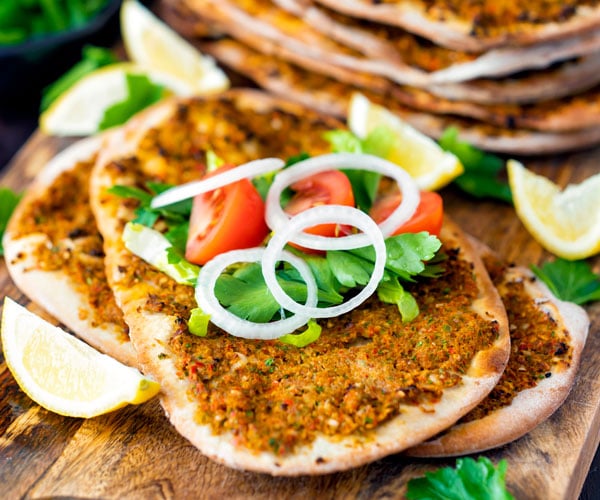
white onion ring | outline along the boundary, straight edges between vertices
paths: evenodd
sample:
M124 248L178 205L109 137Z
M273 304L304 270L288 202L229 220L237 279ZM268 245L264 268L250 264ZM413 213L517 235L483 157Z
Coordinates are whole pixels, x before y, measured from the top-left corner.
M277 232L286 227L290 220L290 216L283 211L280 200L283 190L294 183L306 177L323 171L337 169L373 171L392 178L396 181L402 193L402 201L396 209L383 221L379 225L384 237L388 237L403 223L410 219L416 210L420 200L420 193L417 185L410 175L401 167L382 158L367 154L335 153L310 158L295 164L277 174L268 192L266 204L266 222L271 230ZM289 241L306 248L317 248L326 237L301 232L294 235ZM358 248L370 244L364 234L355 234L331 238L343 242L344 249Z
M284 166L285 162L278 158L266 158L264 159L254 160L236 167L200 180L191 182L174 187L154 197L151 203L151 208L158 208L172 204L195 196L199 194L206 193L246 178L250 178L278 170Z
M339 316L357 307L374 293L383 275L385 266L387 253L383 235L379 227L367 214L353 207L337 205L323 205L310 208L291 218L284 227L275 232L265 250L262 263L263 276L270 291L279 304L284 308L299 315L320 318ZM325 308L320 308L310 304L304 305L297 303L288 296L276 280L275 269L275 264L279 257L284 252L283 247L292 235L307 228L321 223L331 223L348 224L362 230L363 234L355 236L362 236L373 245L375 252L375 260L374 269L369 281L361 292L346 302L338 305ZM344 249L357 248L340 245L346 238L325 238L325 245L329 248ZM319 249L324 249L322 240L317 240L315 245L308 248Z
M204 265L200 272L195 291L195 298L203 312L210 315L210 321L218 327L235 336L250 339L272 340L293 332L307 323L311 316L296 315L269 323L258 323L243 319L230 312L220 304L214 293L215 284L222 271L232 264L243 262L259 262L263 259L264 247L230 251L217 256ZM277 260L283 260L288 262L296 268L307 285L307 297L306 306L317 306L317 287L315 279L306 262L300 258L287 251L280 251Z

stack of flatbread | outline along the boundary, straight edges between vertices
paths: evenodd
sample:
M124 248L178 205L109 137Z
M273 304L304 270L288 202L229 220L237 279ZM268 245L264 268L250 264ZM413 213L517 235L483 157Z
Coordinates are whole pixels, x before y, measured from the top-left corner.
M323 321L321 337L305 348L275 341L245 340L212 327L204 338L190 334L187 323L195 303L193 287L180 284L128 251L122 239L124 225L135 217L137 202L107 190L116 185L145 190L148 183L180 184L200 177L207 152L212 151L232 165L263 157L289 158L301 152L316 155L330 151L322 132L346 126L337 119L255 90L237 89L212 97L166 100L134 117L130 122L103 135L82 140L59 154L42 170L14 212L3 239L7 269L22 291L96 348L138 368L161 383L161 404L174 427L209 457L227 466L277 475L322 474L358 466L401 451L420 456L459 455L494 448L523 436L554 412L566 398L573 383L590 322L582 307L557 300L528 270L505 264L488 249L467 237L452 221L446 219L440 236L445 257L442 275L406 285L420 306L419 317L403 324L396 306L372 298L352 312Z
M426 134L438 139L448 126L458 127L462 139L489 151L534 155L567 151L591 146L600 143L600 9L596 1L523 3L513 0L506 2L451 2L428 0L235 0L162 0L162 16L180 32L201 42L201 49L213 55L224 65L248 77L268 91L291 98L324 112L345 117L350 94L358 89L374 101L383 104Z

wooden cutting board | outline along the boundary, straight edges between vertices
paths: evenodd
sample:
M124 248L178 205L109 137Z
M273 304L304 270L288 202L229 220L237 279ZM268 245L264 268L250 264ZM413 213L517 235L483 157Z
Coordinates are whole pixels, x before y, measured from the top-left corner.
M304 498L403 498L408 479L441 466L454 465L454 460L418 460L396 455L350 471L321 477L277 478L232 470L209 461L172 429L156 400L138 407L129 407L111 414L88 420L61 417L40 408L22 393L5 365L2 356L0 367L0 498L101 498L105 499L202 498ZM553 416L529 434L514 443L484 454L495 462L502 458L508 459L508 486L517 499L577 499L600 438L600 302L586 308L593 322L575 386L566 402ZM510 260L523 265L542 262L549 257L524 229L510 206L495 202L482 202L468 199L450 187L443 191L447 211L467 230ZM8 168L2 179L2 185L21 190L52 155L71 142L66 139L49 138L36 133ZM600 171L600 149L566 156L523 161L532 169L563 185L580 181ZM4 261L0 259L0 291L40 314L44 313L19 292L9 278ZM597 273L600 268L600 257L592 260Z

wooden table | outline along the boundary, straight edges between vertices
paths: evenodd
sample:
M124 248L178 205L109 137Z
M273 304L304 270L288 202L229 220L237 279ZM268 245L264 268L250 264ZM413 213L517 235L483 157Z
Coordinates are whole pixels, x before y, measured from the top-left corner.
M129 407L114 413L88 420L65 418L41 409L21 392L1 358L0 373L0 498L117 498L121 499L184 498L402 498L408 479L440 466L453 465L455 460L415 460L398 455L346 472L321 477L283 478L234 471L210 462L172 429L156 400L138 407ZM505 457L509 462L508 487L518 499L578 499L600 438L600 306L599 302L587 307L592 323L576 383L567 401L553 416L529 434L514 443L485 454L494 461ZM494 202L481 202L467 199L451 187L443 191L447 211L470 232L509 259L524 265L543 262L548 256L523 228L510 206ZM22 190L47 159L71 141L48 138L37 132L4 171L1 184ZM578 182L600 171L600 149L566 156L525 161L530 168L560 183ZM0 291L39 313L44 314L16 289L7 274L4 261L0 261ZM597 482L589 486L589 499L598 493ZM600 257L591 260L597 273L600 269Z

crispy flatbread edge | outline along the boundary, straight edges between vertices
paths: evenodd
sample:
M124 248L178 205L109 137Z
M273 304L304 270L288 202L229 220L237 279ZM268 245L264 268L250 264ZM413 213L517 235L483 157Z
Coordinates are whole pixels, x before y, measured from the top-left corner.
M258 453L235 447L232 434L213 435L208 425L199 425L196 420L196 405L188 396L189 384L178 376L175 364L168 355L168 341L176 327L174 318L156 313L143 313L144 297L122 301L120 305L131 328L130 335L135 345L141 370L161 384L160 401L169 419L179 433L185 437L204 454L217 462L233 468L284 476L325 474L352 468L413 446L446 428L471 409L492 390L500 377L508 358L510 342L506 314L496 290L483 266L458 227L448 221L445 226L445 239L454 247L460 247L461 255L473 261L474 271L482 286L482 297L473 305L485 318L495 318L499 324L499 337L493 345L478 354L460 386L445 392L440 402L426 411L420 408L409 407L400 415L378 429L372 437L360 439L354 437L334 440L319 436L311 445L302 447L292 454L281 457L269 452ZM115 151L120 155L131 153L148 128L157 125L174 111L177 101L167 101L140 115L112 137L106 156L100 155L92 179L92 193L100 192L111 181L102 170L103 163L110 161ZM119 234L106 235L117 227L105 218L101 219L105 241L107 269L118 269L119 253L110 250L110 238L119 238ZM248 104L263 105L256 98L259 94L250 92ZM92 194L92 205L97 217L103 213ZM111 275L109 270L107 275L111 283Z
M509 342L506 326L503 322L504 309L497 301L496 291L481 264L462 239L456 226L446 221L445 236L459 246L461 254L474 262L474 271L483 284L484 296L476 305L481 314L489 317L489 313L499 318L501 334L493 346L477 355L461 385L444 392L440 402L423 408L408 406L402 408L402 413L377 429L372 436L364 438L351 437L335 439L319 436L311 445L303 446L285 457L266 452L257 453L236 447L233 434L213 435L209 426L196 423L195 404L187 396L189 385L179 378L174 363L166 354L169 338L176 327L171 318L157 314L147 315L139 312L145 299L126 304L126 314L132 326L132 338L145 340L136 344L142 369L161 383L161 403L169 419L177 430L204 454L216 462L237 469L266 473L276 476L293 476L327 474L359 466L411 447L446 428L471 409L492 390L499 378L507 361Z
M528 46L506 47L491 50L478 55L474 60L451 64L441 69L433 71L422 70L428 75L428 82L440 84L462 82L479 78L502 77L526 70L543 69L558 61L562 61L592 53L597 51L600 43L600 32L596 29L579 33L567 38ZM366 27L362 28L340 20L336 20L313 1L301 0L273 0L276 5L297 17L324 35L359 51L366 56L380 60L386 60L391 64L397 64L400 71L406 64L401 52L389 41L376 35L375 30Z
M554 296L550 290L527 269L522 267L514 267L507 271L506 280L511 281L522 281L531 298L540 309L556 319L559 325L569 332L573 351L571 363L566 370L552 370L552 376L541 381L534 387L521 392L515 397L510 405L497 410L481 419L454 425L436 438L422 443L406 451L407 455L419 457L444 457L476 453L499 447L522 437L548 418L561 406L568 396L574 383L589 330L590 320L584 309L576 304L560 300ZM474 246L481 255L492 251L483 243L473 240Z
M123 333L116 326L109 323L102 326L94 326L88 319L79 317L79 311L88 308L87 301L77 290L66 274L59 271L44 271L39 269L32 252L40 243L49 242L47 235L40 233L34 233L18 238L14 236L19 221L29 205L38 199L45 196L48 188L61 173L70 170L80 161L90 160L101 147L104 136L94 136L74 143L52 158L41 170L16 208L10 220L3 238L3 244L7 269L15 285L30 299L66 326L79 337L95 348L129 366L136 366L137 358L131 342L122 340Z
M560 153L596 146L600 141L600 125L593 126L578 130L572 130L561 132L524 129L507 129L484 123L474 119L439 115L416 110L398 103L389 109L421 132L435 139L439 139L447 127L456 126L459 130L460 137L479 148L498 153L528 155L534 156L555 153ZM337 81L338 91L334 94L325 87L309 91L299 84L295 86L279 75L266 73L260 68L248 65L244 57L245 49L243 45L226 43L213 42L200 44L201 49L226 65L253 80L267 91L276 96L294 100L304 106L341 118L346 117L351 87L344 89L345 83Z
M375 5L362 0L316 0L317 2L330 8L352 16L395 25L429 39L438 44L457 50L480 52L505 45L526 45L565 38L600 25L600 9L583 6L578 9L575 15L562 23L552 22L535 25L531 24L528 29L522 29L491 35L472 35L472 20L465 20L447 15L438 21L428 16L419 5L408 1L392 4L384 3Z

